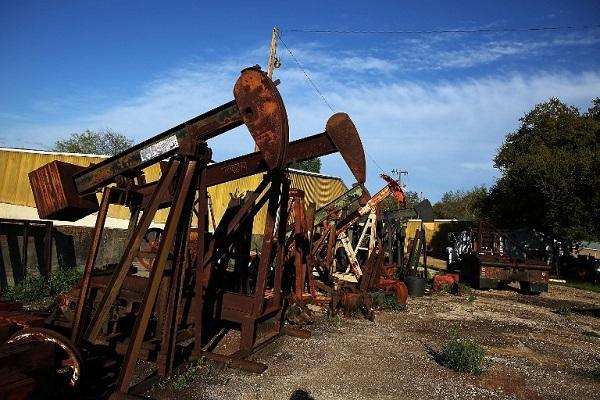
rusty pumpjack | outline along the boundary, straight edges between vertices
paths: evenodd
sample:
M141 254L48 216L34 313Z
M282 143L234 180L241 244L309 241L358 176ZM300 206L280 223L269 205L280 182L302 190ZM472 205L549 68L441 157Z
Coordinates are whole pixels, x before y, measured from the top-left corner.
M381 290L387 293L394 293L399 304L406 304L407 291L405 285L394 277L395 266L384 267L385 257L382 240L378 234L378 224L380 220L379 204L391 195L399 202L405 204L404 194L397 182L385 175L381 176L388 184L372 197L361 184L356 185L337 199L316 212L315 227L321 225L321 236L314 244L312 250L312 259L316 265L323 282L316 286L333 294L332 307L334 312L341 302L347 314L353 311L345 308L354 307L357 302L367 303L364 310L367 316L372 319L374 315L369 309L370 300L367 295L368 291ZM341 271L338 263L334 268L334 255L336 247L342 250L348 262L347 268ZM367 217L355 245L353 245L348 233L352 228L357 227L363 217Z
M52 341L78 354L69 358L69 382L75 387L82 371L95 381L107 383L94 368L105 371L111 364L118 374L117 382L107 390L116 398L141 391L143 386L130 387L136 362L140 358L155 362L158 376L164 376L186 359L204 356L261 373L266 366L245 360L249 354L284 333L305 337L307 332L284 328L282 317L286 295L282 283L285 234L289 188L284 168L291 163L339 151L359 182L365 179L364 152L355 126L346 114L337 113L328 120L325 132L289 143L287 117L283 103L274 83L259 69L251 68L243 71L234 88L235 100L175 127L120 154L87 168L55 161L31 173L30 179L40 218L74 220L98 211L92 243L76 297L67 298L60 312L49 317L53 329L68 334ZM94 273L94 266L110 204L126 205L131 211L129 238L120 262L114 270L105 275ZM230 206L212 235L206 232L206 187L262 172L266 172L260 185L244 199ZM209 165L212 154L205 141L244 123L258 146L258 152ZM130 268L157 210L170 207L165 227L148 279L130 273ZM260 257L250 262L247 239L255 216L263 206L268 209ZM222 332L233 325L240 328L241 338L238 350L227 356L212 351ZM159 181L146 184L142 169L167 158L169 162ZM31 343L31 334L24 329L11 338L11 343ZM190 240L192 214L197 214L196 238ZM95 194L100 189L103 194L99 208ZM253 275L248 267L253 262L257 267ZM87 390L99 390L91 383Z

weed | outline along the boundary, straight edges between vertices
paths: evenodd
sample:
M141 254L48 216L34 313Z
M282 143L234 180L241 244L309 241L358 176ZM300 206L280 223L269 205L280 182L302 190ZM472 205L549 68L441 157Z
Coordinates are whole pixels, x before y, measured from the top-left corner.
M386 295L384 291L380 290L378 291L370 292L369 294L371 297L373 303L373 307L385 310L398 311L405 310L407 305L397 303L395 295L391 294Z
M433 354L436 361L441 365L459 372L463 372L478 375L486 371L491 363L491 359L487 357L485 348L475 340L453 337L446 342L441 351L437 352Z
M560 284L556 284L558 285L571 287L594 292L599 293L600 293L600 283L584 282L566 282L568 283Z
M455 292L454 285L452 284L442 284L438 286L437 291L437 292L444 293L452 294Z
M600 338L600 333L593 331L587 331L587 330L582 333L586 336Z
M385 299L386 296L384 291L380 290L377 291L369 292L369 294L371 297L373 304L374 307L379 307L380 305L384 303Z
M22 301L31 302L55 296L62 293L66 292L72 288L80 278L81 273L75 269L63 270L59 269L51 274L50 280L46 280L43 276L29 276L23 281L12 287L8 287L2 295L13 301Z
M471 303L475 302L477 299L476 295L475 295L474 291L471 290L468 297L467 296L467 301Z
M579 371L578 371L580 375L594 380L598 382L600 382L600 365L596 365L598 366L592 368L586 369L579 369Z
M572 314L572 308L569 306L562 305L557 309L557 313L561 315L566 317Z
M336 315L330 315L328 312L325 317L321 319L322 322L326 330L337 330L344 326L346 322L343 318L339 313L334 314Z
M460 283L457 287L456 292L457 295L467 295L467 300L470 304L474 302L478 299L473 288L468 285L464 283Z
M400 311L406 310L406 305L404 304L399 304L396 300L396 299L395 295L387 295L382 305L383 310Z
M469 293L473 293L473 289L468 285L464 283L459 283L458 286L457 290L457 294L462 295Z

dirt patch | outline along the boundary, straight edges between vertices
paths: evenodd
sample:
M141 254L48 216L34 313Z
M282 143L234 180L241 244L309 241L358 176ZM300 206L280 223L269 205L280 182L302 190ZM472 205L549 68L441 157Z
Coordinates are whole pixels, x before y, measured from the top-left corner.
M589 331L600 332L600 319L589 313L562 315L555 311L560 307L594 309L600 307L600 294L559 286L551 286L550 292L528 297L515 291L475 291L476 301L469 302L466 295L441 294L419 298L410 298L407 311L379 312L374 323L360 319L347 320L331 319L321 314L312 329L312 336L308 339L285 337L253 355L251 359L270 365L261 376L229 369L223 372L228 375L228 383L207 385L201 378L187 389L170 393L147 393L155 398L224 399L451 399L600 399L600 386L597 381L581 375L579 371L596 367L600 361L600 338L590 335ZM452 335L474 339L483 344L492 360L490 370L478 377L454 372L436 364L428 350L440 348Z

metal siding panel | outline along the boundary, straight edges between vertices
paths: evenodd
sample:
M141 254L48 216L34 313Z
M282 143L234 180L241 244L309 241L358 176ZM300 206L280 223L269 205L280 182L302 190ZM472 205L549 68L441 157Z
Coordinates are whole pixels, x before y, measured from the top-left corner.
M0 180L0 203L6 203L32 207L36 207L29 182L28 173L50 162L57 160L83 166L88 166L93 163L97 163L105 159L101 157L90 157L74 155L49 154L30 152L0 150L0 170L3 174L3 179ZM291 187L304 190L306 198L306 206L311 202L316 203L317 208L328 203L346 191L346 187L340 179L301 174L290 172ZM257 174L209 188L216 222L218 223L222 217L229 202L231 194L254 190L262 179L263 174ZM118 206L111 206L108 216L115 218L129 219L129 211L126 207ZM147 182L157 181L160 177L160 166L156 164L144 169ZM264 208L257 215L252 233L263 234L266 212ZM158 223L164 223L168 213L168 209L158 211L154 221Z
M0 182L0 202L31 207L35 207L33 196L29 182L28 173L50 162L56 160L78 165L85 166L101 161L104 158L96 157L70 156L64 155L36 153L28 152L0 150L0 170L3 174L2 182Z

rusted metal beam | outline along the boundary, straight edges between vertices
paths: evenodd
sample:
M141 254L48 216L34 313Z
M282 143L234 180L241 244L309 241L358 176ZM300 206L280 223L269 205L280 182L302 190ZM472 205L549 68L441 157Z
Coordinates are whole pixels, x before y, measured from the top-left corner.
M182 142L190 138L205 141L245 123L260 150L264 155L267 164L270 169L275 168L285 158L285 147L282 152L276 142L280 140L288 141L288 129L287 116L282 99L273 81L267 77L265 73L256 68L249 68L242 71L241 75L234 87L234 100L176 126L117 155L88 168L73 177L77 193L82 194L91 192L102 186L112 182L116 176L141 169L175 154Z
M357 131L349 116L343 113L337 113L329 119L337 120L337 124L328 124L328 131L290 142L287 149L285 162L281 165L287 166L300 161L340 152L349 165L358 183L364 183L366 174L366 167L364 163L364 151ZM213 186L233 180L268 171L268 166L261 151L241 156L206 166L206 187ZM141 187L139 191L144 194L146 199L155 192L157 181ZM168 205L172 197L167 193L163 199L163 204ZM355 190L360 192L359 197L367 190L363 187ZM358 141L358 147L352 147ZM144 200L144 206L149 201Z
M364 206L360 207L350 214L337 224L337 231L341 233L345 232L345 231L363 216L371 212L385 199L392 195L398 201L405 204L405 198L404 193L398 183L386 175L380 175L387 183L387 185L370 198Z
M206 252L205 238L205 234L207 230L208 199L206 185L206 168L203 168L198 177L197 192L198 203L197 214L197 238L195 254L196 258L192 267L195 271L194 282L196 302L197 307L192 309L189 313L193 313L192 319L194 320L194 335L195 339L192 356L198 359L202 353L202 343L201 337L203 325L203 318L202 301L204 294L204 283L202 280L204 273L204 256Z
M118 267L114 273L108 286L108 290L104 294L92 319L89 326L84 334L84 338L93 343L100 331L102 325L108 316L108 313L118 294L136 253L140 246L143 236L149 227L158 207L158 201L151 201L150 206L146 209L140 221L137 225L131 239L127 245ZM180 161L172 158L166 173L160 181L152 198L160 199L168 189L176 174L179 169Z
M117 392L127 393L139 355L146 331L155 303L168 258L176 241L181 241L186 245L191 216L193 199L195 193L194 186L199 162L195 160L185 159L178 182L173 205L170 210L165 227L165 231L160 243L157 256L154 261L149 280L144 296L141 307L136 319L131 338L116 385ZM166 329L171 329L176 321L170 320ZM171 317L176 317L176 310L171 310ZM183 253L187 250L183 246ZM177 262L184 262L181 258Z
M269 200L264 229L263 240L256 281L256 286L254 296L253 316L257 317L263 313L264 309L264 301L267 279L267 275L270 269L272 262L272 257L276 239L273 234L277 216L276 216L279 206L278 202L283 178L280 174L275 174L271 182L271 187L269 191ZM284 204L287 208L287 199Z
M112 188L107 186L104 190L99 211L97 217L90 247L83 273L76 310L73 319L73 323L71 333L71 340L75 345L79 342L81 331L81 327L84 310L89 291L91 276L98 253L104 227L110 203Z
M286 159L283 165L289 165L297 162L338 152L340 153L350 168L358 183L364 183L366 174L366 168L364 158L364 151L357 131L350 117L344 113L338 113L329 118L325 132L290 142ZM247 155L235 158L208 166L207 171L207 187L259 173L267 171L268 167L262 158L261 153L256 152Z
M353 187L326 205L322 207L315 212L314 222L312 226L320 225L324 221L333 213L337 213L346 207L362 198L366 194L368 193L363 185L359 184Z
M141 169L175 154L183 141L192 136L205 140L209 139L243 124L243 121L235 101L232 101L176 126L117 155L85 169L73 177L76 190L80 194L94 191L98 188L113 182L116 176Z

